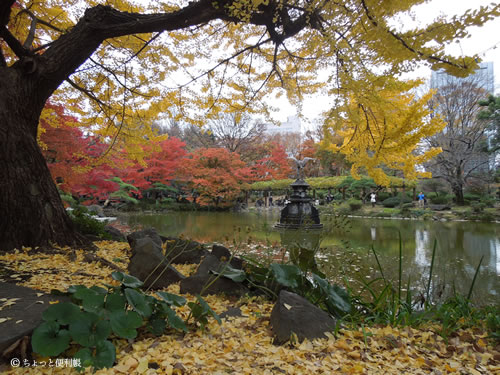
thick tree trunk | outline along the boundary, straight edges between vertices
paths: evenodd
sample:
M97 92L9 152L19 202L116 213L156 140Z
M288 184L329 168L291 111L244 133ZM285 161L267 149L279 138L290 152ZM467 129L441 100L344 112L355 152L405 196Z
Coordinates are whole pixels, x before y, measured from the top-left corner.
M463 192L463 185L457 182L454 182L451 187L453 192L455 196L456 203L459 205L463 205L465 204Z
M44 158L38 146L36 139L38 120L41 109L34 106L37 99L24 96L19 88L19 82L14 79L0 84L0 247L0 251L5 251L24 246L32 247L56 243L62 245L76 245L82 243L82 236L75 232L71 221L66 213ZM12 90L6 90L5 84L11 83Z

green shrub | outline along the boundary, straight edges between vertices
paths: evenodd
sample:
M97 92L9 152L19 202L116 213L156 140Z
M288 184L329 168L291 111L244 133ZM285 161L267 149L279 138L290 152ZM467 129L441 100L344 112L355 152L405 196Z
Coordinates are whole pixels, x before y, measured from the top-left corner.
M76 230L80 233L84 235L93 235L105 239L111 239L108 233L104 230L106 223L98 220L89 214L87 208L79 206L69 211L69 215L75 226Z
M400 194L397 196L388 198L383 201L382 202L383 206L386 207L392 208L397 206L401 204L401 203L405 204L406 203L410 203L413 201L406 194L404 195Z
M485 204L488 207L494 207L494 205L496 201L494 197L489 195L484 195L483 197L482 195L480 202Z
M412 209L411 212L412 216L417 217L422 217L430 212L426 211L428 210L420 209ZM431 214L430 216L432 216Z
M479 201L481 200L481 196L477 194L471 193L467 193L465 194L464 195L464 200L466 204L470 204L475 201Z
M378 192L377 195L377 200L381 202L391 197L392 197L391 193L387 192Z
M445 195L440 195L436 196L430 196L429 198L432 204L448 204L449 202L449 198Z
M486 204L481 202L472 202L471 204L472 212L475 213L479 213L483 212L484 208L486 208Z
M348 203L349 206L351 211L356 211L360 209L363 205L362 201L354 199L349 199L347 203Z
M61 198L62 201L66 203L71 207L74 207L78 205L78 203L73 197L70 193L65 192L61 190L59 190L59 194Z
M341 204L336 206L335 207L334 209L336 214L341 215L349 215L351 212L352 211L349 205L345 202Z

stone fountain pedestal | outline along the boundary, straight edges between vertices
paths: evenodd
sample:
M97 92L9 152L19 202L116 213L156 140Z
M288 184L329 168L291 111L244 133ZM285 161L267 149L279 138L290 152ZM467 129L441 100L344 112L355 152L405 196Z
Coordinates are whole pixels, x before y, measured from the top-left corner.
M278 229L300 229L305 230L318 229L322 229L323 226L320 222L319 213L312 203L312 198L307 193L309 186L303 179L298 179L290 185L293 191L289 202L281 212L280 221L274 227Z
M299 178L290 185L293 190L290 201L281 212L280 221L273 227L280 232L281 243L288 251L292 262L304 270L311 270L318 273L318 270L314 255L319 248L321 234L323 226L320 222L319 213L317 209L312 203L312 199L307 193L309 186L303 179Z

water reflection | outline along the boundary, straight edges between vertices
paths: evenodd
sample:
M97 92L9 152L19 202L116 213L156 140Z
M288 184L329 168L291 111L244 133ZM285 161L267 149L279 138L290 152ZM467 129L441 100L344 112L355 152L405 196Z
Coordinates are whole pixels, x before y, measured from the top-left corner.
M417 229L415 231L415 263L422 268L424 268L430 265L430 260L427 256L427 250L430 248L429 243L429 234L427 230Z
M428 222L404 220L380 220L351 218L349 226L341 227L329 224L329 217L322 217L321 221L325 223L324 236L320 245L328 250L333 258L334 249L345 246L346 241L351 251L355 252L360 259L364 270L377 269L376 261L370 249L372 245L377 252L386 276L396 280L398 276L398 261L400 240L403 252L403 276L405 283L409 276L414 286L425 287L428 277L434 242L437 242L433 285L446 285L450 293L454 289L466 295L481 257L484 257L473 295L474 300L489 303L500 303L500 296L498 291L500 284L500 224L492 223L458 222ZM188 237L202 241L245 240L248 235L259 240L280 241L280 235L271 228L278 219L278 211L263 211L256 213L237 213L179 212L160 215L137 215L125 216L121 220L132 225L154 226L161 234L177 236L183 234Z

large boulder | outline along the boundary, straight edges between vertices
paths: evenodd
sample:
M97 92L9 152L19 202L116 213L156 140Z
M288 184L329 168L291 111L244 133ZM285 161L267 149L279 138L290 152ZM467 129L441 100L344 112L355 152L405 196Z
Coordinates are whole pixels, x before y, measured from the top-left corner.
M180 283L180 293L200 294L204 295L213 294L224 294L230 296L240 297L250 292L248 288L241 283L236 282L223 276L218 277L214 272L218 272L222 271L226 263L220 262L216 256L210 254L205 257L195 273L192 276L182 279ZM205 289L205 287L210 284L210 286Z
M327 338L325 332L333 331L336 325L336 320L327 313L312 304L304 298L294 293L282 290L279 295L278 299L271 313L270 324L274 337L273 343L280 345L288 341L293 333L297 336L298 340L302 341L306 338L310 340L317 338Z
M154 228L150 228L146 229L134 232L127 235L127 240L130 246L132 251L132 255L136 254L134 249L136 242L141 239L145 238L149 238L156 244L161 248L162 246L162 241L160 237Z
M175 264L199 264L202 258L208 254L207 250L205 249L203 245L195 241L187 240L171 237L167 237L166 240L165 253L168 260Z
M183 279L185 277L177 271L174 267L170 266L167 267L168 261L163 255L161 246L150 237L145 237L133 241L133 256L131 257L128 269L129 274L136 277L144 282L144 287L148 288L151 287L155 289L164 288Z
M104 231L109 234L112 240L115 241L123 242L127 240L126 239L124 235L121 231L114 227L110 225L106 225L104 228Z
M87 206L88 213L95 215L99 217L103 217L105 216L104 214L103 207L102 207L98 205L91 205Z
M238 269L242 269L243 267L243 260L240 258L236 257L232 257L232 255L230 251L225 247L221 245L215 244L212 247L211 254L216 256L220 261L228 261L229 259L231 267Z

